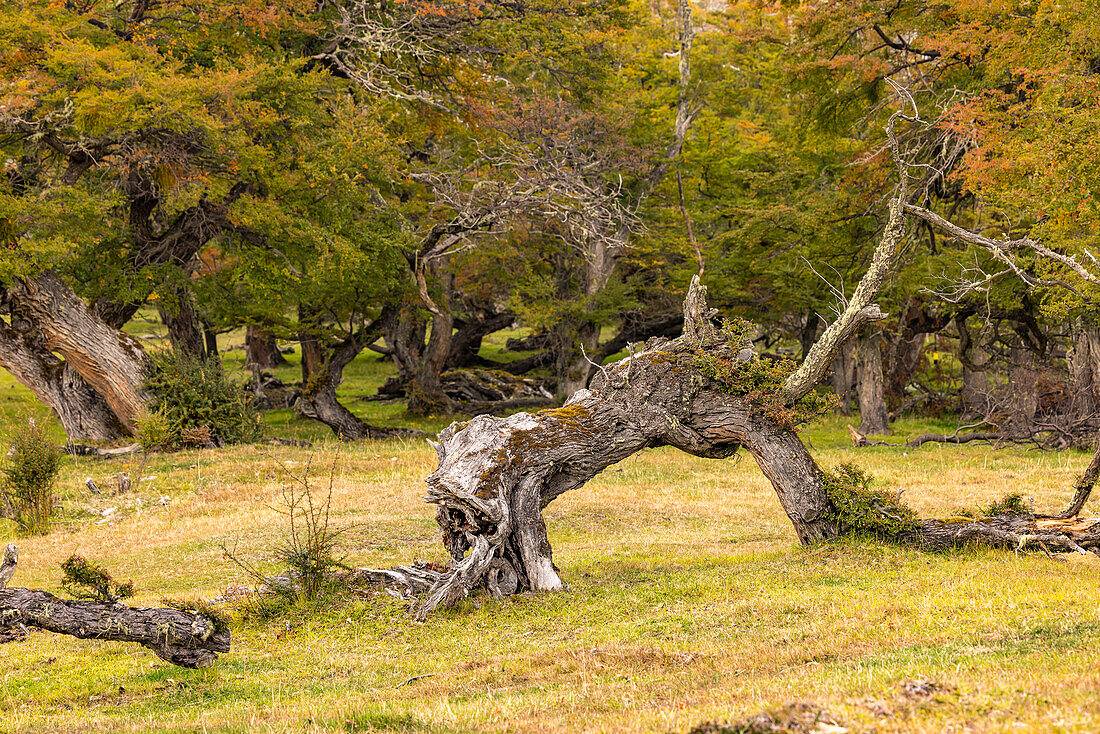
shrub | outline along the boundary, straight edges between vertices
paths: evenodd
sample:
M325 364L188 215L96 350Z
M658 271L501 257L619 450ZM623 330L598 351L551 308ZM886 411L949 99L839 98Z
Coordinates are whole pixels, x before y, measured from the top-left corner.
M73 555L61 564L63 575L62 586L74 598L112 603L134 596L134 585L132 581L121 583L116 582L105 568L78 555Z
M145 452L170 449L178 444L179 434L175 431L165 409L163 407L153 412L145 412L135 418L136 440Z
M902 503L896 494L871 488L872 477L851 463L842 463L832 472L823 472L825 489L831 505L830 517L838 523L843 531L868 534L881 539L893 539L916 530L918 526L917 514Z
M315 601L333 581L337 570L346 567L338 554L340 537L347 528L334 528L331 523L331 505L336 459L329 473L327 488L320 492L311 481L312 458L300 476L276 460L287 479L281 495L281 507L274 508L286 519L278 540L270 552L271 557L286 569L280 576L270 576L223 544L221 548L224 554L258 583L260 593L250 595L247 601L248 611L262 618L273 617L293 604Z
M139 442L164 449L211 445L219 446L247 442L258 437L260 429L256 410L240 387L227 377L219 360L215 357L204 360L174 350L151 355L143 387L152 395L149 414L139 425Z
M0 505L5 515L14 521L24 533L42 534L47 532L54 505L53 488L60 466L62 450L47 437L44 427L32 419L23 424L23 428L12 436L8 454L0 468L2 479L0 486Z

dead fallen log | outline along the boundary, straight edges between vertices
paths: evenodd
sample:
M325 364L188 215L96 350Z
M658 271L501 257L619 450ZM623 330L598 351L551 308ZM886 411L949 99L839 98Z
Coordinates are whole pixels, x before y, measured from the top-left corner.
M78 456L88 456L100 458L110 458L138 453L142 450L139 444L135 443L130 445L114 448L103 448L80 444L69 444L63 447L63 451L71 455Z
M1012 440L1003 434L994 432L976 432L965 434L923 434L903 443L898 443L872 439L857 430L849 424L847 428L854 445L858 447L887 446L907 448L917 448L927 443L965 444L974 441L999 441Z
M1010 438L999 432L973 432L960 435L950 434L923 434L912 439L905 444L906 447L913 448L919 447L926 443L964 444L975 441L1002 441Z
M230 651L230 632L218 621L202 614L167 608L133 608L120 603L94 600L66 600L44 591L6 587L15 572L19 553L14 545L8 544L0 569L0 643L24 639L31 627L85 639L97 639L137 643L151 650L162 659L183 667L198 668L211 666L219 653Z

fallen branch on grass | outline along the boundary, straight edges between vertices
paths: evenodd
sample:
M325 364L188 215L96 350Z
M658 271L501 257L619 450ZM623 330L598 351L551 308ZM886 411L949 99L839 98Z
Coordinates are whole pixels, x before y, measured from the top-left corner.
M142 451L141 446L136 443L125 446L106 449L93 446L78 444L69 444L63 447L63 450L70 455L79 456L90 456L100 458L110 458L138 453Z
M0 566L0 643L25 639L31 627L85 639L98 639L137 643L148 648L163 659L181 667L198 668L210 666L219 654L230 651L230 631L221 628L221 623L202 614L167 608L132 608L119 603L94 600L66 600L44 591L6 587L14 574L18 560L17 548L9 543Z
M847 425L848 430L855 447L888 446L911 448L917 448L926 443L939 443L964 444L974 441L998 441L1009 440L1004 434L991 432L977 432L959 435L958 431L952 434L923 434L905 443L895 443L879 440L871 439L858 431L853 426Z

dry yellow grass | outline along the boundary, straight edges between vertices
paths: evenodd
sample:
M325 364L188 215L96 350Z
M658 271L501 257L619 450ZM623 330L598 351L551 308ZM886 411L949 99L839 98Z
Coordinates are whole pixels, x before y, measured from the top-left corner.
M0 731L373 731L685 732L704 720L736 720L794 700L824 705L852 731L908 732L1099 731L1097 564L985 551L927 554L861 540L800 549L770 487L750 458L709 462L664 449L633 457L545 510L556 560L571 588L567 593L519 597L500 603L479 598L419 625L384 594L335 600L270 621L242 621L234 629L234 649L205 671L175 669L139 647L33 633L27 642L0 646ZM147 463L141 488L128 496L90 496L83 488L84 476L107 477L128 462L80 462L62 474L64 510L59 527L46 537L19 539L23 559L15 584L57 590L59 562L74 551L95 559L138 586L137 604L155 604L162 596L214 596L233 583L248 583L220 552L219 541L235 542L241 554L261 558L279 536L282 520L275 508L283 482L270 448L242 448L158 456ZM1016 449L928 446L918 450L848 448L838 421L807 434L824 466L852 460L904 495L923 515L942 515L1019 491L1047 509L1062 506L1088 457L1079 453L1049 454ZM340 446L333 499L350 563L375 566L443 558L431 507L421 500L423 477L435 467L434 452L417 441ZM339 447L329 441L313 450L313 465L324 476ZM297 471L311 459L309 451L277 449L279 459Z

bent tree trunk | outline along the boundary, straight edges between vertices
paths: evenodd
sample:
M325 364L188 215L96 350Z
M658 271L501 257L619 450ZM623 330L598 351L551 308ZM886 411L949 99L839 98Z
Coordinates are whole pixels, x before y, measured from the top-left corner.
M705 458L727 458L744 445L769 479L803 544L837 536L839 528L830 516L824 476L793 430L768 418L762 405L731 393L737 390L699 370L700 354L733 366L757 359L749 347L729 344L708 321L704 290L696 280L685 304L685 334L676 340L652 339L641 353L600 370L588 389L577 392L562 408L500 419L482 415L461 426L451 425L434 445L440 458L439 468L428 477L429 500L439 505L437 518L456 566L433 585L419 614L452 604L481 582L496 594L558 589L564 586L554 565L541 510L561 493L578 488L607 467L643 449L668 445Z
M3 291L3 307L11 321L0 336L0 363L56 412L71 440L109 440L133 433L133 419L144 407L147 398L141 388L146 356L135 340L102 320L53 271L46 271L34 278L16 280Z
M605 468L647 447L672 446L704 458L727 458L744 446L772 484L803 545L867 529L868 514L878 536L922 548L940 548L978 543L1005 548L1084 552L1086 548L1100 549L1100 522L1080 521L1064 513L1047 519L1009 511L991 517L921 520L884 493L869 492L856 471L839 469L835 475L821 470L775 404L759 398L758 383L738 382L738 375L761 374L749 343L728 344L711 323L703 288L694 281L686 302L684 335L673 341L653 339L638 354L601 369L588 389L579 391L561 408L499 419L485 415L445 429L434 444L440 465L428 478L428 500L438 505L437 520L454 564L443 573L421 567L398 567L383 571L359 569L360 575L420 597L418 617L454 604L481 585L497 596L563 588L541 512L556 496L580 487ZM877 309L858 308L839 322L833 334L853 334L861 322L882 316ZM805 396L803 376L796 372L774 390L793 407ZM1081 509L1100 470L1100 449L1079 488L1071 512ZM826 349L809 374L820 376L836 354Z
M360 419L339 401L336 390L342 380L343 371L381 331L381 322L389 315L385 313L378 319L337 343L331 343L319 335L324 333L315 313L308 306L300 305L300 321L306 329L298 334L302 355L302 393L295 404L296 411L304 417L319 421L330 427L341 441L419 436L424 432L411 429L373 426Z

